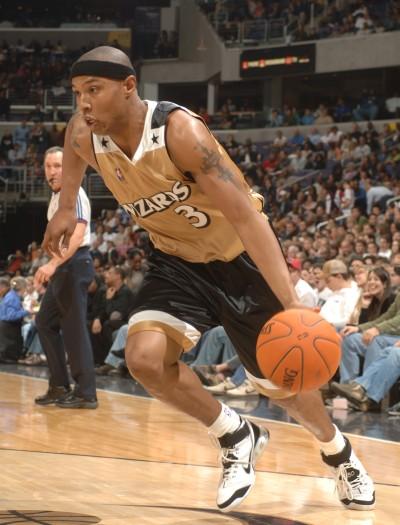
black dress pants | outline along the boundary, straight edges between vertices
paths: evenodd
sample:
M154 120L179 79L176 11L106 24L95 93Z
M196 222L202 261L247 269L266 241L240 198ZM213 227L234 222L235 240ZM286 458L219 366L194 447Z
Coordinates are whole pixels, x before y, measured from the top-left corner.
M69 380L65 356L67 352L72 377L76 383L76 394L86 398L92 398L96 396L95 376L92 348L86 322L87 310L87 289L94 276L94 270L92 260L88 248L80 248L72 257L58 268L49 283L41 303L40 310L36 318L36 324L41 344L46 355L50 372L50 386L69 386Z

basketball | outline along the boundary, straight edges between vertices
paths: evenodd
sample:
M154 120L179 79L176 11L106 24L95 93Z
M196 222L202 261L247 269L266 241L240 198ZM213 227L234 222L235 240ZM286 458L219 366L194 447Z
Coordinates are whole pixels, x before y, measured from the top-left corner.
M258 364L263 376L279 387L294 393L308 391L317 389L330 380L338 368L341 357L341 338L333 326L316 313L310 310L302 309L291 309L280 312L271 318L262 328L258 337L256 355Z

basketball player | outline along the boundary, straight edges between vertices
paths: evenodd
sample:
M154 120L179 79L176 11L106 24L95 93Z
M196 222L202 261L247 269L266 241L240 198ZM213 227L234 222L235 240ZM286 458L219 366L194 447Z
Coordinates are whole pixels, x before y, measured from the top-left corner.
M88 286L94 278L93 264L89 251L91 210L89 201L83 188L79 188L75 200L77 222L72 235L69 249L60 257L54 255L49 262L38 268L34 278L36 286L47 283L46 291L41 302L40 309L36 317L36 323L40 341L46 355L50 374L48 391L35 399L36 405L55 405L62 408L97 408L94 364L90 339L86 324ZM52 218L58 207L61 187L63 151L61 147L52 147L45 152L44 165L46 179L53 193L48 208L48 220ZM65 351L68 356L72 376L76 384L74 390L70 391L69 379L65 356Z
M155 248L129 324L126 359L131 373L153 396L200 420L220 443L223 472L217 495L217 505L223 511L231 510L246 497L254 483L254 463L268 442L268 432L243 418L210 396L190 369L179 360L182 350L189 350L198 339L200 331L222 324L238 352L250 379L261 393L273 398L318 439L323 459L335 472L340 500L348 508L366 510L373 508L375 500L373 483L352 450L350 443L330 421L318 392L304 393L292 396L263 379L255 358L256 339L261 327L271 316L285 308L300 308L280 247L266 216L262 212L262 199L247 186L241 173L210 132L200 117L173 103L141 100L137 94L135 72L128 57L119 50L102 45L83 55L72 67L72 83L79 110L68 125L63 168L66 174L62 187L59 210L49 223L43 245L51 252L59 253L61 238L66 249L75 224L75 198L88 163L98 171L118 201L150 235Z

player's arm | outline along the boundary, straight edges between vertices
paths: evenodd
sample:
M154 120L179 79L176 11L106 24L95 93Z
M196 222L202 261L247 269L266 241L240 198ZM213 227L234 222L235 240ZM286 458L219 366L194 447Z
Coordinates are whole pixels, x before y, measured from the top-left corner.
M257 266L273 291L285 308L300 307L280 246L266 218L255 209L252 203L241 173L236 166L218 145L202 122L181 111L175 111L169 118L167 130L167 139L168 149L172 159L180 170L191 173L202 190L222 212L235 228L246 250Z
M96 162L92 151L90 131L79 114L75 114L71 119L67 127L64 145L61 190L58 210L48 224L46 230L42 246L52 255L62 257L61 251L68 249L69 243L77 222L75 206L78 192L88 165L96 166ZM62 243L62 250L60 248L60 240Z

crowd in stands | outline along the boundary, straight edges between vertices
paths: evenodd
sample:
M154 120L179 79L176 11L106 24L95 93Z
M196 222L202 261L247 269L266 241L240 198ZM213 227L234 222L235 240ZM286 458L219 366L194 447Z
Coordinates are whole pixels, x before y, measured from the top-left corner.
M340 97L331 105L320 104L313 108L309 107L297 108L286 104L281 108L272 108L269 114L262 112L256 101L241 97L225 99L214 115L209 115L204 107L200 107L197 111L204 119L211 129L238 129L268 127L283 127L320 125L354 121L359 122L367 120L377 120L397 118L400 116L400 96L395 92L386 97L377 95L373 90L364 90L359 96L349 100Z
M71 64L82 54L100 43L90 42L84 47L68 50L61 40L54 42L48 40L42 43L37 39L26 43L21 38L14 44L10 44L4 39L0 45L0 117L6 120L11 120L10 105L15 104L34 105L43 103L44 90L51 90L54 100L70 92L70 82L69 77ZM48 117L43 111L39 112L35 110L27 119L35 121L54 120ZM59 116L58 120L65 120L65 116ZM115 46L119 45L114 41Z
M237 25L243 22L259 21L272 22L276 20L281 20L286 28L286 34L291 41L299 41L316 40L331 37L360 35L400 29L400 3L396 0L284 0L271 2L264 0L199 0L199 5L215 26L220 36L227 41L235 41L238 37ZM252 39L261 40L265 39L265 33L254 31L250 33Z
M4 133L0 140L0 176L5 179L13 179L19 168L26 168L28 180L35 186L40 187L44 185L42 168L44 152L50 147L55 146L63 146L66 124L59 123L54 123L50 129L46 128L42 121L33 121L33 125L28 126L26 121L22 121L14 130L13 133L9 132ZM40 115L42 112L39 106L36 109L36 114ZM59 111L55 107L53 113Z
M132 6L125 9L123 5L108 5L105 3L97 3L73 0L68 2L58 3L54 3L39 0L34 3L28 0L20 0L18 3L2 2L0 13L0 25L7 27L59 27L63 24L113 24L119 27L125 27L131 24L132 17Z

